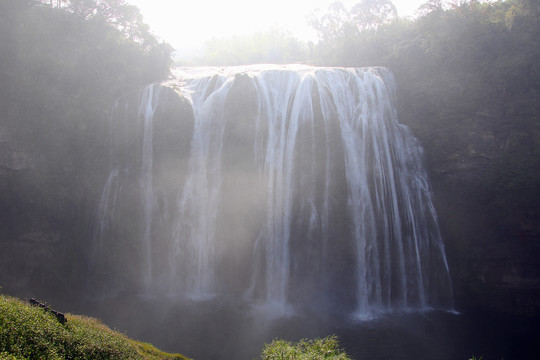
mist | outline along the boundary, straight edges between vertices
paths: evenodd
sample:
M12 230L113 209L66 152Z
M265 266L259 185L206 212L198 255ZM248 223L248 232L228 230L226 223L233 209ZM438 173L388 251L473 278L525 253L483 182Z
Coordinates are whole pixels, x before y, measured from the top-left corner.
M126 2L90 1L86 5L67 1L11 1L0 4L0 284L2 294L39 299L60 310L94 316L135 338L196 359L257 358L265 344L279 337L290 341L337 334L346 352L354 359L421 358L534 358L538 324L539 254L538 90L538 4L524 0L501 1L425 2L414 18L404 18L390 2L361 2L322 7L305 19L316 37L306 41L299 32L278 28L228 37L224 31L206 43L197 57L173 67L173 59L183 55L151 32L138 9ZM197 34L181 33L187 45Z

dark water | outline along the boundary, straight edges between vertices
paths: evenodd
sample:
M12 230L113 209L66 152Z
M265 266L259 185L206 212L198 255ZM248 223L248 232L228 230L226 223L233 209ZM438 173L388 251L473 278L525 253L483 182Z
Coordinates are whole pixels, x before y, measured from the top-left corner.
M227 304L212 302L179 302L150 300L128 297L122 300L106 301L81 304L83 308L76 311L98 317L112 327L125 332L131 337L150 343L163 350L170 352L179 352L194 359L256 359L265 345L276 338L294 341L304 338L310 339L335 334L339 337L341 345L353 359L379 360L388 359L434 359L441 360L470 359L473 355L484 360L540 359L540 319L508 316L489 313L456 314L442 311L416 312L387 315L376 320L354 323L338 313L332 316L321 316L316 313L297 314L276 318L263 314L251 305Z

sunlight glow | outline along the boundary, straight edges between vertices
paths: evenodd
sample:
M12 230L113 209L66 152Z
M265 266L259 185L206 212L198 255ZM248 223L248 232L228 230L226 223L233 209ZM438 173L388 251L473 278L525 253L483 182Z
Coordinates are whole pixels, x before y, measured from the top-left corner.
M194 51L201 48L205 41L217 38L251 34L277 28L289 31L295 37L302 40L311 40L316 41L315 33L308 25L306 19L311 12L318 8L322 10L327 9L332 0L198 0L194 1L178 0L126 0L130 3L138 7L143 15L145 23L149 25L153 33L172 45L179 51ZM426 0L392 0L401 16L411 15ZM360 0L343 0L342 2L349 8Z

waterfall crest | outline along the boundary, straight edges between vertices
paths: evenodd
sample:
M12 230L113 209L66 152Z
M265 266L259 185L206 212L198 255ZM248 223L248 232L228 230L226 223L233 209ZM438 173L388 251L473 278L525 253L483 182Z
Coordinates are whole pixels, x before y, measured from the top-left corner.
M290 306L329 309L339 306L360 319L368 319L389 311L451 306L452 298L448 265L426 174L422 166L422 149L407 127L399 123L394 105L395 87L392 74L385 68L348 69L266 65L228 68L184 68L176 70L176 78L161 86L176 89L190 104L193 118L192 133L186 169L165 192L154 180L153 129L160 87L154 84L145 90L138 117L144 119L139 170L135 171L121 157L114 161L118 165L105 185L98 214L120 210L124 199L111 191L112 184L123 183L117 167L124 166L126 174L138 172L141 192L138 219L142 246L139 250L141 289L198 299L232 295L266 304L284 314ZM95 228L94 252L104 248L103 224Z

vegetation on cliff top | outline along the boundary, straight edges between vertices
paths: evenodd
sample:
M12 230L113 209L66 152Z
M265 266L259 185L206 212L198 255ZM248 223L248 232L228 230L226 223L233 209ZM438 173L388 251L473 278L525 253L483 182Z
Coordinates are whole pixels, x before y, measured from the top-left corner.
M0 358L13 360L34 359L137 359L145 360L174 359L188 359L182 355L164 353L147 343L140 342L129 338L123 334L112 330L96 319L83 316L67 314L67 321L63 326L55 316L39 307L32 306L16 298L0 295Z

